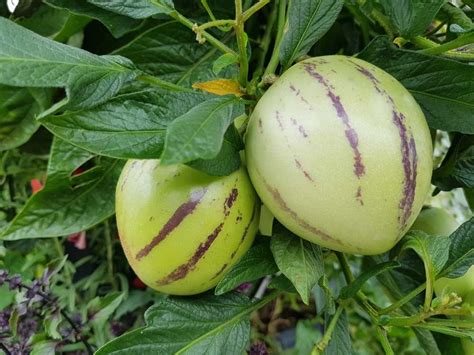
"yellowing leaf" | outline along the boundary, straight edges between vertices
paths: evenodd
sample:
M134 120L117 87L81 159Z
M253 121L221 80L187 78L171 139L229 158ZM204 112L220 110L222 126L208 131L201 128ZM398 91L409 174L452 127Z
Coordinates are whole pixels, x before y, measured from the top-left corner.
M195 83L192 86L193 88L198 89L221 96L231 94L241 97L244 93L240 89L240 85L238 81L227 79L218 79L214 80L205 82Z

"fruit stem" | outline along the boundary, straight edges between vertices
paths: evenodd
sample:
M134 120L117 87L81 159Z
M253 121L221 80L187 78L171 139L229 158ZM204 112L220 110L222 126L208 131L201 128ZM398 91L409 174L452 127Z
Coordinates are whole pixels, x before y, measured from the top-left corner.
M335 313L332 318L325 332L323 337L319 342L315 344L311 353L311 355L316 355L323 354L325 349L328 345L331 339L332 335L333 332L342 313L344 309L345 305L345 303L340 303L337 308Z
M426 286L425 282L419 286L391 305L379 311L379 314L387 314L401 307L407 303L423 291L424 291L426 287Z
M270 60L264 73L263 77L258 86L260 87L265 84L265 77L272 75L274 75L279 62L279 55L282 37L283 37L283 33L286 20L286 10L287 0L279 0L278 5L277 33L275 42L272 54Z

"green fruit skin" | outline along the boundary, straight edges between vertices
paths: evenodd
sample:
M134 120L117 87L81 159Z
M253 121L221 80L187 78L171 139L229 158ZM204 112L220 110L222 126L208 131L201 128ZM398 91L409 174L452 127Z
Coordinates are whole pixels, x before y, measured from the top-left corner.
M432 235L443 236L447 237L453 233L459 226L459 224L454 217L444 210L439 208L433 208L423 209L410 229L415 230L420 230ZM471 266L465 274L458 278L441 278L436 281L434 287L436 295L440 297L443 291L454 292L464 300L462 301L474 306L474 266ZM462 346L466 355L474 355L474 342L467 339L461 339Z
M259 202L244 167L226 177L213 177L184 165L164 166L160 165L159 160L132 160L127 162L119 179L116 191L116 217L121 243L129 263L140 279L150 287L164 293L178 295L192 295L211 289L251 246L258 228L259 212Z
M422 111L411 95L398 81L382 70L359 59L336 55L308 59L298 63L284 73L261 98L251 116L245 138L247 163L250 177L262 201L281 223L300 237L328 248L349 253L372 255L388 251L403 236L418 214L430 187L432 168L432 144L429 130Z

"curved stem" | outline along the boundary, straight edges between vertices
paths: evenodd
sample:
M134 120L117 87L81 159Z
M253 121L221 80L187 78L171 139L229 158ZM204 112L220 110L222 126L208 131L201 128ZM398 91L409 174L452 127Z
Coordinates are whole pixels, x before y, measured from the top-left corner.
M216 20L205 23L196 27L194 31L196 32L200 32L208 28L223 26L228 25L233 25L235 24L235 20L229 19L225 19L221 20Z
M235 0L235 28L237 43L239 51L240 78L240 83L243 88L246 88L248 79L248 70L249 66L247 52L247 40L246 35L244 29L244 20L243 15L242 0Z
M420 53L431 54L437 54L432 52L439 47L440 47L446 44L441 45L431 40L420 36L416 36L409 41L419 47L425 49L419 51ZM473 61L474 59L474 53L465 53L460 51L458 52L449 50L438 54L442 54L444 56L455 59ZM453 42L453 41L446 43L447 44ZM428 52L426 51L431 50Z
M283 36L283 32L286 19L286 10L287 0L279 0L278 12L277 33L275 42L272 54L268 65L263 75L263 78L259 85L260 86L264 85L264 80L266 76L273 75L275 72L279 62L279 56L281 41Z
M260 0L259 2L255 4L247 10L242 14L243 20L245 22L254 14L260 10L262 8L267 5L270 1L271 0Z
M237 56L237 53L213 36L205 31L201 32L201 36L205 39L212 45L217 48L221 51L225 53L230 53ZM168 15L173 18L185 26L192 30L196 27L194 23L182 15L177 11L173 11Z

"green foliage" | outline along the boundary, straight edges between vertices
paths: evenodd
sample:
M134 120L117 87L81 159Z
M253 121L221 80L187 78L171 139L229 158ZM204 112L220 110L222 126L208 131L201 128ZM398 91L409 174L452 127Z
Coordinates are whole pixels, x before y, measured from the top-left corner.
M307 55L355 54L388 72L410 91L424 112L430 129L450 132L449 149L433 176L436 193L464 187L468 202L473 206L474 172L474 68L472 0L461 1L468 6L458 6L439 0L368 1L286 0L273 1L93 0L22 1L12 15L0 1L0 276L0 330L2 343L31 354L94 352L101 354L242 354L255 348L255 341L265 342L275 354L369 354L393 351L397 354L459 354L459 337L472 338L472 308L449 296L434 298L431 287L438 277L460 278L474 263L474 218L467 221L447 239L415 231L408 233L392 251L382 255L349 258L300 239L276 222L271 238L259 237L255 245L223 276L213 293L190 297L170 297L142 288L121 251L113 217L115 184L125 159L161 159L163 164L185 164L213 175L227 175L240 167L247 119L262 95L287 68ZM240 86L229 93L222 85L223 97L194 87L208 88L207 81L235 83L238 77ZM295 348L285 350L278 340L287 328L295 328ZM36 285L50 300L38 294L25 304L28 288ZM22 333L27 320L35 319L34 334ZM15 284L15 274L21 279L21 287Z

